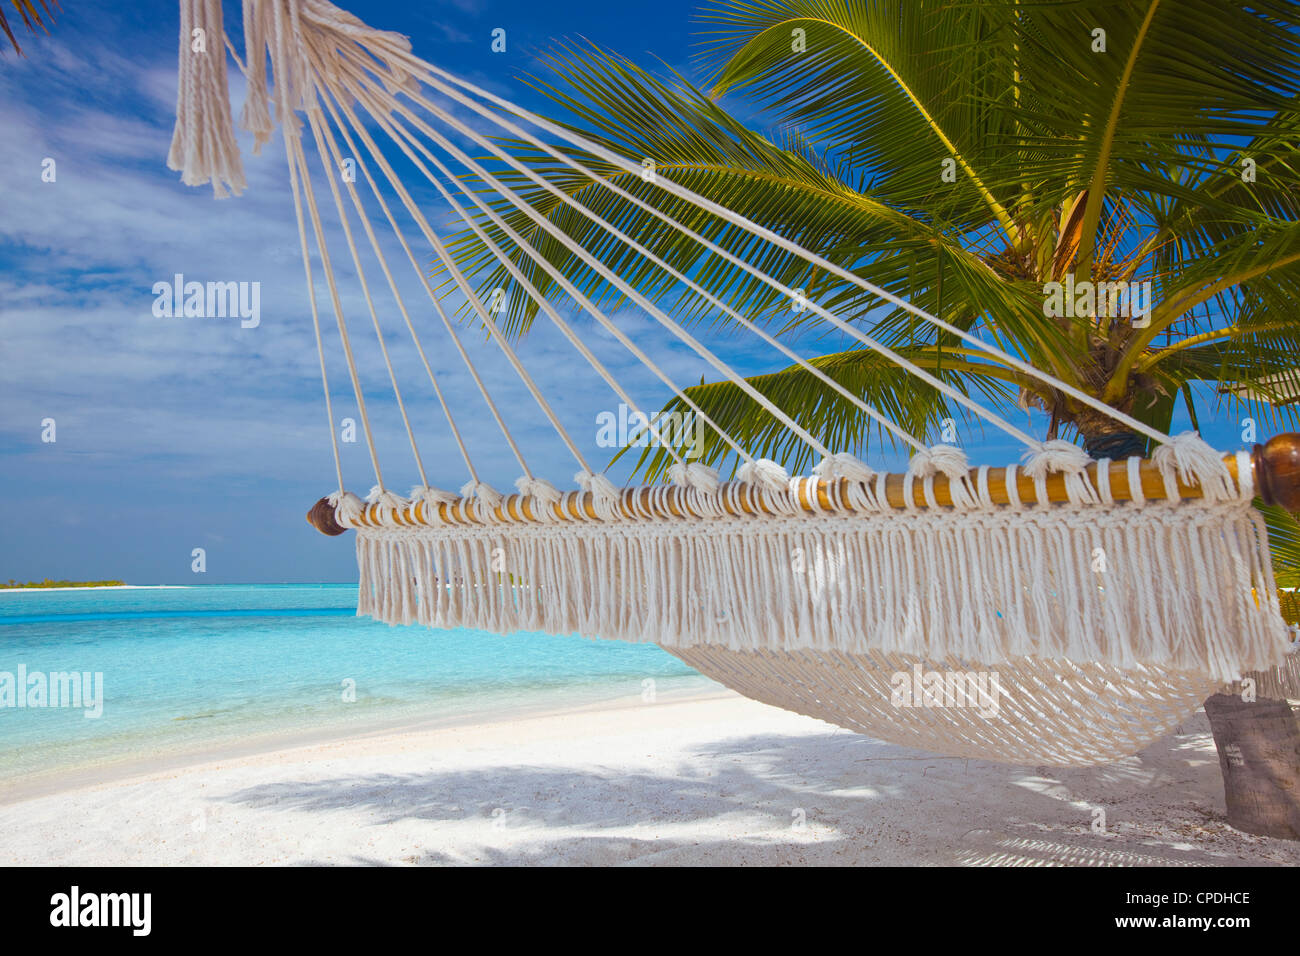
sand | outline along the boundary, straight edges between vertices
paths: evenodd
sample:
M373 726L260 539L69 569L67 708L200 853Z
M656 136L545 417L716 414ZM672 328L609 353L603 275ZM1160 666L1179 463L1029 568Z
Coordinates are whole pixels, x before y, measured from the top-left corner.
M1300 844L1245 835L1227 826L1217 759L1203 713L1143 753L1107 767L1069 770L1015 767L925 754L879 742L729 694L619 704L450 728L375 734L110 779L0 805L0 863L87 865L544 864L1157 865L1300 865Z

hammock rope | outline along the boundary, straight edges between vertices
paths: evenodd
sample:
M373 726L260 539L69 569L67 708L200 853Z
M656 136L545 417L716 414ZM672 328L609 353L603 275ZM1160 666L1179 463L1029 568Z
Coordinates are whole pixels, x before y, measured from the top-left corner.
M883 415L872 406L812 365L788 347L707 291L693 280L661 259L640 243L510 156L502 154L499 158L569 206L590 219L621 242L661 269L753 334L757 336L856 405L887 430L917 450L924 450L924 445L914 436ZM656 215L663 215L613 183L597 179L593 173L555 153L518 127L484 110L482 115L495 119L504 129L537 144L615 194ZM413 95L413 99L440 120L484 148L492 149L491 143L449 113L439 109L425 97ZM513 191L502 186L499 181L489 177L484 179L515 205L545 228L552 228L545 218L537 218L537 211ZM558 239L585 262L590 258L588 253L566 236L556 233ZM823 447L809 436L804 440L822 452L824 457L830 457ZM731 370L726 373L733 381L748 385ZM410 115L393 97L387 97L394 107ZM669 217L663 216L664 221L675 226L676 222ZM665 379L676 394L682 391ZM478 173L478 166L470 165L471 172ZM766 405L767 400L760 395L758 400ZM609 271L600 265L603 275ZM805 434L801 428L796 434Z
M341 460L328 381L328 376L311 263L303 217L302 202L297 175L297 165L290 144L290 134L286 133L284 139L292 193L308 292L308 296L319 360L331 444L338 482L337 494L341 496L345 492Z
M375 331L376 337L389 377L402 421L406 431L422 486L427 488L429 484L412 426L380 324L378 315L351 228L350 222L339 191L335 176L328 175L328 166L326 176L363 296ZM321 161L325 161L318 111L312 110L307 114ZM373 229L358 202L356 209L368 236L373 240ZM378 484L372 496L377 500L386 493L377 470L376 475ZM341 168L341 163L334 149L332 140L328 140L330 147L330 153L334 158L334 168ZM379 260L384 272L388 274L386 262L380 255ZM355 191L349 181L348 186L356 203ZM400 501L390 503L398 507Z
M534 285L472 219L437 178L426 171L427 176L462 220L473 223L474 232L502 262L524 289L542 305L542 309L566 338L626 404L640 412L641 408L625 391L617 380L583 342L572 328L544 298ZM557 269L548 268L548 273L596 317L599 322L653 372L677 391L671 380L600 310L572 286ZM395 132L418 149L449 179L454 179L448 168L400 126L383 124L386 131ZM471 193L470 198L514 240L523 245L523 240L480 200ZM666 445L676 462L682 462L675 450ZM444 140L439 143L451 152L450 144ZM734 449L743 454L739 445L733 443ZM465 156L464 161L474 168L472 162ZM531 250L537 252L531 245L525 245ZM453 155L464 156L456 150Z
M298 138L291 135L290 140L293 156L309 214L320 260L333 307L342 347L347 360L349 374L363 427L363 431L377 484L383 485L382 473L374 443L373 434L351 344L328 249L305 158Z
M1262 518L1250 503L1271 481L1254 456L1220 456L1194 433L1169 436L660 173L629 189L615 179L643 174L636 161L417 58L403 36L373 29L326 0L243 0L244 58L231 53L249 83L241 120L259 150L279 125L285 145L339 487L311 512L328 533L355 530L360 583L357 612L390 622L501 631L535 630L658 643L688 663L746 695L885 739L942 752L1025 763L1084 764L1116 759L1167 733L1216 688L1289 661ZM888 304L1157 443L1151 460L1095 461L1069 441L1042 442L811 298L803 303L812 315L1025 446L1019 465L972 468L960 447L927 444L725 300L655 243L682 236L715 264L794 301L800 293L764 270L759 252L792 255L859 294ZM494 316L501 302L485 302L367 127L410 162L489 257L642 423L670 460L667 484L620 489L592 467ZM844 399L913 452L903 475L886 474L826 444L659 305L667 288L686 291ZM183 0L177 121L168 161L188 185L211 181L217 197L246 188L228 102L221 0ZM407 306L354 178L340 175L346 158L354 161L519 467L517 494L504 495L483 482L421 337L423 313ZM385 485L336 273L310 174L298 113L305 115L420 479L407 499ZM709 365L819 460L809 476L793 476L722 428L600 303L616 293ZM474 360L384 194L395 195L441 268L579 466L576 492L535 475ZM469 476L458 495L431 486L419 445L420 413L404 398L351 221L356 217L404 322ZM543 292L560 289L726 447L739 465L731 482L685 453ZM346 491L315 289L311 230L376 481L366 501ZM457 105L582 177L598 198L586 202L521 161L455 112ZM943 687L957 675L984 688L974 699L953 700ZM530 184L565 217L550 216L511 184ZM206 29L214 55L194 53L188 41L194 27ZM457 136L509 170L497 174L457 144ZM719 218L729 234L691 226L702 212ZM637 212L630 220L606 213L614 199ZM596 227L582 242L570 230L579 222ZM628 278L653 276L649 295Z
M359 161L358 166L365 176L376 199L421 282L452 343L479 391L503 436L527 477L531 478L532 474L516 442L489 391L428 280L368 168L363 161ZM358 124L344 105L361 139L374 156L405 206L432 244L434 233L403 186L364 129ZM331 103L327 98L325 102L354 156L360 156L345 126L338 122ZM459 433L452 425L461 447L472 482L478 482L478 476L465 450ZM433 375L413 325L412 334L432 380ZM451 416L440 390L438 390L439 402L451 423ZM475 305L481 307L476 298L471 298Z
M398 308L411 335L413 343L429 378L472 481L477 482L478 477L460 432L423 347L397 283L392 274L385 256L351 180L345 180L348 192L361 223L390 288ZM422 483L417 496L414 492L413 497L424 496L432 492L449 496L446 500L453 498L449 493L430 488L405 409L402 406L402 416L411 441ZM330 152L336 166L341 166L341 156L333 139L328 137ZM367 169L363 171L382 205L382 196L375 187ZM391 366L386 348L383 354L392 376ZM397 235L409 255L409 249L399 231ZM423 277L417 261L416 270ZM521 465L527 472L527 466L521 461ZM388 208L383 205L384 211L388 216ZM350 138L347 143L352 148Z

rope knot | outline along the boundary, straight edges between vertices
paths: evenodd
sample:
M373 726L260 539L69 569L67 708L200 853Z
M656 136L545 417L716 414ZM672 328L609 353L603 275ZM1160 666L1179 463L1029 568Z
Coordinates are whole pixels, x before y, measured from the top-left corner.
M695 462L674 464L668 469L668 474L671 481L681 487L694 490L703 494L713 495L718 492L720 481L718 473L715 469Z
M335 518L340 525L349 526L355 525L363 512L365 504L355 493L340 490L332 493L328 497L328 501L335 509Z
M589 492L598 498L616 499L620 497L620 491L607 476L586 471L575 474L574 479L583 492Z
M969 484L969 462L966 453L956 445L940 444L916 451L909 462L908 475L925 480L941 474L948 478L949 492L955 508L975 508L979 502Z
M826 457L812 469L812 473L821 479L829 481L841 478L865 484L873 479L876 471L846 451Z
M502 495L488 484L472 479L460 488L460 497L468 499L474 499L476 509L480 517L485 519L493 517L496 509L504 499Z
M761 458L746 462L738 468L736 475L737 480L773 494L783 494L788 491L790 478L787 470L781 464L769 459Z
M1231 500L1238 495L1229 471L1220 454L1194 431L1187 431L1173 437L1154 451L1151 458L1168 484L1175 478L1186 484L1200 486L1204 497L1211 501Z
M765 458L761 458L747 462L739 467L736 474L737 481L748 485L756 491L767 508L777 513L786 514L795 514L800 511L797 496L791 489L791 480L787 470L777 462Z
M1067 498L1074 503L1099 504L1101 499L1086 474L1086 469L1093 461L1084 449L1068 441L1059 438L1032 445L1022 457L1024 474L1034 480L1040 504L1047 504L1045 483L1049 474L1064 474Z
M909 463L908 472L914 476L922 479L942 474L952 481L966 477L970 467L966 453L956 445L940 444L915 452Z
M523 476L515 480L515 487L521 495L533 498L538 504L535 516L543 520L549 520L555 516L551 508L561 501L563 496L562 492L550 482L544 479L527 476Z
M1059 439L1054 439L1034 445L1022 456L1024 474L1036 480L1044 479L1051 473L1079 474L1093 461L1085 450L1071 442Z
M439 520L440 515L439 506L453 504L459 497L453 492L428 486L414 486L411 490L409 498L413 502L420 502L424 505L423 514L426 521L435 522Z
M399 513L407 506L408 502L397 493L385 490L381 485L375 485L367 495L366 502L372 505L377 505L382 509L388 509L390 518Z
M615 506L621 501L621 491L607 476L586 471L575 473L574 480L583 492L591 493L593 497L593 505L599 517L608 520L612 520L620 516Z

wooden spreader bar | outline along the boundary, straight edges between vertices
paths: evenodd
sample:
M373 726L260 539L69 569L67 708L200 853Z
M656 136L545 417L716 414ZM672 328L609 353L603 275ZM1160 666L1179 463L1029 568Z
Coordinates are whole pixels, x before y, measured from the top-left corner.
M1288 432L1252 449L1250 458L1256 492L1267 504L1278 504L1292 512L1300 512L1300 435ZM645 486L625 489L616 509L626 517L645 519L646 514L667 513L677 517L702 516L690 507L691 492L676 486ZM413 503L391 518L383 517L380 506L367 505L359 522L368 527L463 525L485 524L463 498L455 503L438 505L440 522L427 521L424 502ZM836 508L830 490L835 481L847 484L845 478L832 481L806 480L798 483L800 506L808 512L854 511L842 493ZM556 523L598 520L591 493L570 492L552 506ZM539 522L533 498L517 494L506 497L496 509L497 518L506 523ZM716 500L727 515L769 514L757 494L727 494L725 490ZM1141 493L1148 500L1167 498L1164 479L1152 461L1143 459L1138 470ZM1126 461L1111 461L1108 466L1110 495L1114 501L1134 500ZM323 534L338 535L349 529L337 523L327 498L320 499L307 514L307 520ZM999 506L1012 503L1007 490L1007 468L990 468L986 479L990 499ZM885 496L892 509L906 509L906 475L888 473L884 483ZM1048 475L1044 485L1049 503L1068 502L1063 474ZM1022 504L1038 502L1034 481L1017 468L1016 485ZM935 476L932 487L935 502L943 508L953 505L947 477ZM916 508L928 508L921 480L912 481L912 500ZM1201 488L1178 481L1179 498L1201 498ZM1231 453L1223 459L1234 481L1239 481L1237 456ZM1087 470L1095 485L1097 464L1093 464ZM972 485L977 480L978 468L969 472Z

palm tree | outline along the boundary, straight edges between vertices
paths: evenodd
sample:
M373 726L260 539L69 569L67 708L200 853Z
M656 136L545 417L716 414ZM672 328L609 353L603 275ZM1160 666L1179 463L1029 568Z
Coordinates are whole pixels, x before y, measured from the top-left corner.
M1196 423L1207 400L1202 383L1219 384L1217 403L1274 427L1296 423L1298 406L1283 401L1300 353L1300 109L1300 32L1289 0L1082 0L1070 3L974 0L708 0L700 61L706 89L676 74L663 78L619 56L590 46L565 46L544 58L560 79L529 81L566 111L569 125L635 163L652 157L657 171L1151 426L1167 431L1179 400ZM591 169L827 308L954 388L1010 411L1015 404L1045 412L1047 437L1076 437L1096 457L1143 453L1147 442L1093 409L917 318L741 232L595 156L574 154ZM738 269L711 260L704 247L523 141L502 139L499 145L756 323L814 342L821 321ZM930 434L945 417L965 421L963 409L867 348L825 353L810 362L917 435ZM700 296L682 290L664 271L601 239L600 228L508 167L492 171L583 246L684 322L725 324ZM857 451L874 440L890 441L859 408L796 364L748 381L833 450ZM736 385L723 381L694 386L690 398L744 445L800 470L811 453ZM622 294L501 197L494 198L502 217L597 304L617 308ZM538 307L468 231L454 240L458 260L486 289L509 289L505 329L525 334ZM503 232L484 218L480 224L549 298L565 295ZM1274 544L1300 568L1300 528L1274 510ZM663 476L669 462L661 450L647 450L638 465L647 480ZM1300 837L1300 757L1291 771L1294 836ZM704 461L726 462L726 445L705 428ZM728 95L773 134L746 124L720 102ZM665 409L691 415L679 399Z
M42 11L49 22L53 22L53 16L47 0L9 0L13 7L22 20L24 25L30 32L35 33L37 27L46 30L46 25L41 16ZM4 9L0 6L0 32L3 32L15 52L22 55L22 51ZM58 7L57 0L54 0L54 7Z

